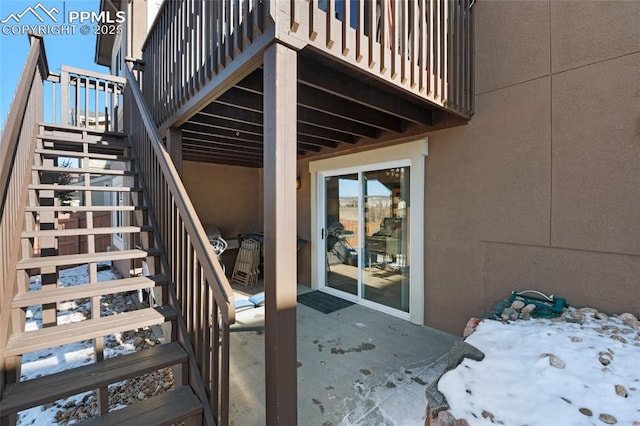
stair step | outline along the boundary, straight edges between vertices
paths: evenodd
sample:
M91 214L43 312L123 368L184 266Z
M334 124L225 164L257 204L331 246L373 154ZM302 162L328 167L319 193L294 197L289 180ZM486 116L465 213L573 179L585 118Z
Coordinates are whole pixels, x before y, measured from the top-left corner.
M33 166L31 170L37 171L55 173L74 173L80 174L87 173L99 175L126 176L134 176L138 174L133 171L122 170L114 169L92 168L77 168L65 167L43 166Z
M146 400L138 402L119 410L112 411L106 415L92 418L78 424L89 426L126 426L124 425L136 426L145 424L163 426L168 426L190 417L198 415L201 415L203 409L200 401L189 386L183 386L174 390Z
M119 134L114 136L117 141L112 140L94 139L84 139L76 137L70 136L37 135L37 138L46 142L56 142L72 144L87 144L94 145L111 146L119 148L129 148L130 144L125 140L124 136Z
M129 162L134 161L132 157L113 154L85 153L81 151L75 151L59 150L43 148L36 148L35 153L45 156L50 157L59 157L82 158L87 156L91 159L100 160L108 160L116 162Z
M109 211L125 211L146 210L147 206L116 206L111 205L107 206L25 206L25 211L28 212L86 212Z
M66 132L70 134L76 134L80 135L84 134L91 135L96 135L103 136L101 135L120 137L125 137L128 135L121 131L110 131L99 129L95 129L71 125L40 122L39 124L45 131L62 131Z
M123 260L144 258L150 256L155 256L159 254L159 249L150 248L145 250L139 249L101 252L54 256L28 258L18 261L16 268L20 270L36 268L71 265L107 261Z
M57 373L22 382L7 385L3 397L0 401L0 411L3 416L14 414L20 411L90 390L106 386L128 378L137 376L187 361L187 355L177 342L172 342L139 351L135 353L106 359L102 361ZM138 424L149 424L143 421Z
M168 307L162 306L160 307L141 309L113 315L85 320L73 323L55 326L28 332L15 333L10 337L5 350L5 356L16 356L52 347L101 337L115 333L161 324L176 319L176 314Z
M120 233L125 234L144 232L150 232L153 228L150 226L144 226L140 227L136 226L123 226L119 227L109 227L87 228L58 229L48 230L23 231L22 238L33 238L56 237L82 236L91 235L100 235Z
M108 294L140 290L166 284L167 280L163 275L146 276L114 280L50 289L35 290L17 294L12 301L12 308L25 308L29 306L60 302L70 300L86 298Z
M30 184L27 189L34 190L41 190L64 191L83 191L106 192L139 192L143 190L141 188L129 187L103 186L70 185L48 184Z

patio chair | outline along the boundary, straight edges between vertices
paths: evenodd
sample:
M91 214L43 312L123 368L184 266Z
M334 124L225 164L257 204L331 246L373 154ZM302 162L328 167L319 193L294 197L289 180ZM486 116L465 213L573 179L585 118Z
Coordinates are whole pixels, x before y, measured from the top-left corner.
M242 242L235 264L231 279L232 284L244 285L246 289L256 284L259 271L258 267L260 259L260 243L251 239L247 239Z

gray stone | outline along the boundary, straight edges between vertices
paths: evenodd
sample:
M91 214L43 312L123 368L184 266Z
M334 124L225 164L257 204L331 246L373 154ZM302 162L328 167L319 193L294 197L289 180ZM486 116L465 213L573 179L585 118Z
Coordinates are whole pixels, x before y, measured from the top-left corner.
M454 369L466 358L468 358L477 361L482 361L485 356L483 352L471 345L465 342L456 342L453 346L449 352L448 357L448 363L446 371Z
M602 312L599 312L595 314L595 318L599 320L607 320L609 319L608 315Z
M518 310L520 310L525 307L525 303L523 301L519 300L514 300L511 305L510 307L513 309Z
M526 312L530 313L534 311L536 307L536 305L534 304L527 304L527 305L523 307L521 311L524 313Z
M455 423L455 419L452 414L448 411L441 411L436 414L431 412L430 426L454 426Z
M565 369L565 364L560 358L553 354L549 353L544 353L540 356L543 357L548 357L549 359L549 364L555 368L561 369Z
M523 312L520 314L520 318L523 320L527 321L531 319L531 313L529 312Z
M593 414L591 410L587 408L581 408L580 407L579 412L586 416L591 417Z
M494 305L489 316L489 317L496 318L500 318L500 316L505 308L510 307L511 303L507 300L498 300Z
M437 387L438 381L436 380L427 387L425 391L428 403L428 408L431 414L431 418L436 418L440 412L448 410L450 407L446 399L443 394L439 391Z
M619 319L623 321L638 321L638 318L634 315L630 313L623 313L618 316Z
M571 313L564 318L567 322L580 324L580 325L584 324L584 323L586 319L585 314L576 311Z
M625 344L629 342L623 337L616 334L614 334L609 337L611 338Z
M518 312L514 309L510 307L506 307L502 312L501 317L506 320L516 320L518 317Z
M612 415L604 413L603 413L599 415L599 419L603 422L607 424L615 424L617 423L617 419Z
M626 389L623 385L617 384L615 386L615 391L617 395L626 398L628 395L628 393Z
M488 419L493 423L494 421L495 416L491 412L484 410L483 410L481 414L483 418Z

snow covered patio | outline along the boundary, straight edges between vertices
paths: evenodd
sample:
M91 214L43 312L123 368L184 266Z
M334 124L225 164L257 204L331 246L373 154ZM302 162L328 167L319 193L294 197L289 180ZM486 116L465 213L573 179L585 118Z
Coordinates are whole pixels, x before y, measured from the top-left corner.
M423 425L426 414L426 386L438 377L447 365L447 352L459 338L427 327L420 326L356 305L351 306L326 314L299 303L297 309L298 379L298 424L307 426L344 425ZM264 425L264 335L254 332L236 332L231 334L231 425ZM238 313L238 321L260 320L263 308ZM308 287L298 286L298 294L310 291Z

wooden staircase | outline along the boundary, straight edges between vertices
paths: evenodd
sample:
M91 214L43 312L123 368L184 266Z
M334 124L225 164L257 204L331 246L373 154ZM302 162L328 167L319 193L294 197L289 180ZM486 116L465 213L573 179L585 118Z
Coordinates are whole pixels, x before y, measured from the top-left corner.
M86 424L98 425L131 424L171 424L184 421L188 424L201 424L203 404L189 385L189 355L176 339L177 315L167 304L167 278L160 273L162 250L156 247L152 225L127 136L119 133L56 125L40 124L37 132L24 230L21 235L21 257L16 266L18 290L10 305L13 322L2 360L9 377L0 401L0 424L11 425L20 411L93 390L99 411ZM93 341L94 355L92 364L20 382L21 358L28 353L86 340ZM167 368L172 367L175 389L110 413L109 385ZM150 327L157 332L163 344L114 358L104 358L105 336ZM57 312L60 302L90 298L91 311L90 318L66 324L58 324ZM63 267L87 264L89 281L72 287L60 287L58 273ZM136 301L136 310L106 315L101 306L105 296L124 293ZM130 276L109 281L98 282L98 266L105 262L120 265L120 270L131 272ZM27 307L42 306L42 329L24 332ZM63 239L83 236L82 253L61 254L59 248ZM86 228L63 229L60 219L67 214L85 215ZM122 246L101 250L96 243L98 236L111 236L111 240L121 242ZM95 226L95 214L104 211L111 212L113 218L111 226ZM38 290L29 290L29 277L40 274L42 285ZM70 204L61 205L61 194L76 193ZM143 302L138 297L139 293L148 295Z

